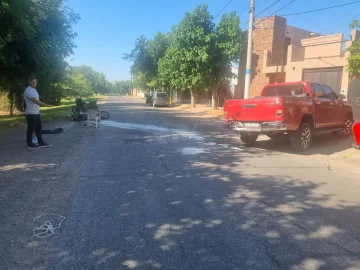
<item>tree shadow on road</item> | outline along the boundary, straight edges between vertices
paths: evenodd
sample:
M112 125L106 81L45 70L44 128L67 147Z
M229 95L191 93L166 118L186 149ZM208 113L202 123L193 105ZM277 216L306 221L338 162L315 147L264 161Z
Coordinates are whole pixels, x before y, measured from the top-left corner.
M86 221L88 216L96 217L96 224L83 227L80 217L64 226L61 233L66 240L53 240L60 245L50 253L53 265L62 265L65 269L81 264L84 268L163 269L355 269L360 266L360 247L357 225L360 221L358 202L342 199L337 193L324 192L331 183L324 181L316 180L316 175L332 174L324 168L316 167L307 168L309 180L301 180L294 177L254 170L247 171L243 164L255 158L250 149L238 152L230 147L221 148L216 144L207 145L209 151L191 155L181 155L173 149L161 148L160 144L169 144L178 141L174 138L169 141L155 140L123 143L122 148L125 155L147 148L151 154L147 158L153 165L162 167L163 171L148 171L143 174L139 173L144 161L137 163L128 163L129 170L113 176L110 184L104 184L101 175L86 180L86 194L92 194L91 200L84 198L83 204L89 209L89 213L79 213ZM103 149L105 157L114 151L114 145ZM103 198L112 198L110 210L108 203L102 202Z

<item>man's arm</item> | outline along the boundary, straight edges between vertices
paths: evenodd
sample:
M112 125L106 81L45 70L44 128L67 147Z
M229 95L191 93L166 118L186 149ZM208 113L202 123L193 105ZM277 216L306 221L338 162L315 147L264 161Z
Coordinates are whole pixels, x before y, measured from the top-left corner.
M40 106L49 107L53 107L54 105L47 104L42 102L34 97L35 98L30 98L31 101Z

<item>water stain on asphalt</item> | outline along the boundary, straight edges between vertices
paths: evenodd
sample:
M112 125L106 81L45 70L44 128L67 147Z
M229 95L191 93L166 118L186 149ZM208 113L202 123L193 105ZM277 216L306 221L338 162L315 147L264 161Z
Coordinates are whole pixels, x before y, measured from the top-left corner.
M130 123L125 123L112 121L108 120L105 120L100 123L105 126L118 128L125 129L139 130L146 131L152 131L164 133L177 133L184 132L183 130L167 128L151 125L142 124Z
M187 155L195 155L204 153L208 153L207 152L206 150L202 148L190 147L186 147L181 150L181 152L182 154Z
M185 130L169 128L151 125L142 124L130 123L117 122L113 121L105 120L101 122L104 126L117 128L130 130L134 130L146 132L156 132L164 134L163 137L157 137L160 139L168 139L171 137L178 136L183 137L189 139L194 139L200 141L204 138L200 136L193 132L190 132Z

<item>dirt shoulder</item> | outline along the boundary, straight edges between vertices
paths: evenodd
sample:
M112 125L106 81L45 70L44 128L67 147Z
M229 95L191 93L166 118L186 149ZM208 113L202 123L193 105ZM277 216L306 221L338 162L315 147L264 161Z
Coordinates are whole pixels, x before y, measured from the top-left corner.
M43 135L46 141L53 144L51 148L32 150L27 150L25 142L25 128L3 129L0 134L1 145L0 152L0 258L2 269L37 269L47 257L51 257L56 250L52 243L51 238L41 240L33 237L33 229L40 224L33 221L35 217L47 213L65 215L71 206L78 182L90 148L94 140L95 128L85 128L80 123L54 122L43 128L64 127L66 132L55 135ZM56 235L52 237L61 237L61 235ZM54 224L58 221L54 220Z

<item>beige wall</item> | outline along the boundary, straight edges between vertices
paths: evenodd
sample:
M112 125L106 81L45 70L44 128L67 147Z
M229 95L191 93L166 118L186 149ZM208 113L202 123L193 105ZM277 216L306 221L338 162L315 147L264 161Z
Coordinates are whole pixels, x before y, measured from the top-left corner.
M337 34L335 35L323 36L312 38L302 39L300 42L301 45L292 45L288 46L287 62L285 65L275 66L270 66L266 65L266 61L269 57L269 52L265 51L264 54L264 59L263 72L268 74L286 71L286 82L297 81L301 81L302 79L304 69L328 68L335 67L342 67L343 69L341 89L346 91L342 93L346 95L349 81L349 75L346 69L347 62L346 60L350 53L343 51L343 34ZM296 49L302 49L302 61L292 61L293 51ZM352 40L345 43L345 48L349 48L354 40L355 40L356 32L352 30Z
M313 38L301 40L301 43L305 50L304 55L304 61L291 61L292 52L294 46L289 46L288 51L288 62L285 68L287 82L294 81L298 81L302 80L303 73L303 69L309 69L337 67L346 67L346 60L347 56L342 52L343 38L343 34L337 34L339 35L324 36ZM343 68L342 80L341 89L347 89L348 85L348 79L349 75L345 68ZM347 44L348 46L352 44Z
M342 57L343 34L336 34L338 35L323 36L315 38L310 38L301 40L301 46L305 48L305 59L323 57Z
M285 36L291 39L291 44L297 43L302 39L308 38L316 36L321 36L320 34L311 32L306 30L302 29L287 25L285 31Z

